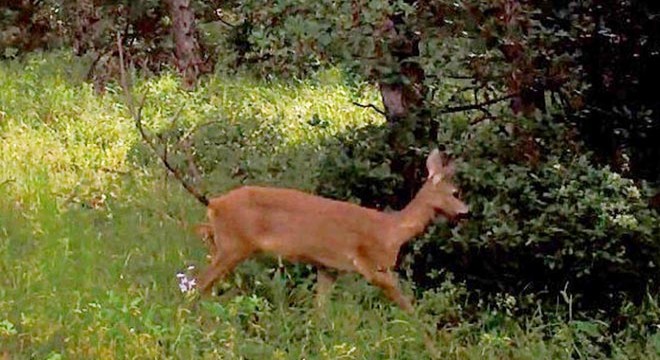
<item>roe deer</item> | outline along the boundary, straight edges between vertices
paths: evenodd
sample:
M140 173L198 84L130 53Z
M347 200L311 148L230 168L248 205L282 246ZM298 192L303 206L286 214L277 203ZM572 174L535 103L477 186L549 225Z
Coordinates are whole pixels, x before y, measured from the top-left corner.
M302 262L343 271L360 273L371 283L381 288L387 296L407 312L412 311L412 303L400 292L396 275L392 272L401 246L423 231L439 212L448 218L467 213L468 207L456 197L457 189L451 181L454 166L450 163L444 164L439 151L435 148L427 158L428 179L413 200L402 211L387 213L349 203L333 200L290 189L252 186L244 186L209 200L207 209L208 223L199 225L196 230L205 238L211 257L211 264L203 273L198 283L202 292L207 294L215 281L223 277L242 261L257 253L263 252L278 255L292 262ZM327 286L333 280L319 268L319 286Z

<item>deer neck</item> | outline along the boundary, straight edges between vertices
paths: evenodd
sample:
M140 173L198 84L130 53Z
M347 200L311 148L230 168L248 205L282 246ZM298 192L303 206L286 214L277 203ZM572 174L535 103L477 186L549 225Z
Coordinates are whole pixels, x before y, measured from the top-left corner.
M407 242L424 231L428 225L435 217L435 210L426 200L426 193L431 190L427 188L427 183L422 188L406 207L394 215L397 217L397 233L393 240L396 247L400 247Z

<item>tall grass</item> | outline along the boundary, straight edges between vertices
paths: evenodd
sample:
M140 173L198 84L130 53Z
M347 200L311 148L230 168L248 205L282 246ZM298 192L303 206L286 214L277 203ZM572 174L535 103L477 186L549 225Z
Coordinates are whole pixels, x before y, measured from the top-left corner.
M323 359L418 359L428 357L423 348L424 327L439 329L432 332L440 358L558 358L631 357L658 358L660 339L658 332L607 338L606 325L539 315L516 320L508 307L485 308L468 322L464 314L465 288L448 280L441 291L424 293L415 316L405 315L357 276L342 277L325 309L313 308L313 279L264 259L246 262L221 287L223 296L204 300L180 293L174 274L191 264L204 267L206 251L200 241L193 236L187 225L203 219L204 210L162 171L153 158L140 151L140 142L116 87L111 85L103 96L95 94L91 86L80 81L83 70L72 58L59 54L33 56L25 61L0 63L0 340L0 355L11 358L80 359L168 358ZM241 75L209 77L196 92L182 92L174 76L166 75L137 83L136 92L148 95L143 117L151 130L167 129L174 113L183 105L180 121L188 127L216 120L248 129L241 146L221 161L207 187L219 193L239 183L225 172L243 160L255 168L279 165L275 176L270 172L253 172L247 181L314 189L314 168L323 154L322 139L357 126L381 121L373 111L352 106L352 101L376 102L375 92L346 85L339 72L327 71L312 79L298 82L258 81Z

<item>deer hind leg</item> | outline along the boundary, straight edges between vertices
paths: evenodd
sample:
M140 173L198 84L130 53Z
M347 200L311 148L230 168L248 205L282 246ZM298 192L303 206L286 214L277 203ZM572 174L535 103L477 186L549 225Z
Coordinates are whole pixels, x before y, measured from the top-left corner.
M246 256L238 256L234 255L221 259L219 254L215 253L212 262L199 279L199 289L204 294L208 294L215 282L223 278L228 273L233 270L236 266L246 258Z
M371 283L381 288L387 297L393 301L407 313L412 313L414 309L409 298L404 295L400 290L396 276L390 270L380 271L370 264L370 262L364 259L359 258L354 260L354 265L357 271L361 274Z
M330 294L333 285L336 279L336 277L329 273L321 267L317 267L317 278L316 289L315 304L317 308L322 308L326 302L327 298Z

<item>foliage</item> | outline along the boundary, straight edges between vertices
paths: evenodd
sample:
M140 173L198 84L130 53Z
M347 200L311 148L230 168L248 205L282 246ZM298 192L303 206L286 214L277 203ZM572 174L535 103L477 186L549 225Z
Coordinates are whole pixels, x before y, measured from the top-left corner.
M442 254L436 259L429 259L432 249L419 250L431 263L436 261L446 264L456 261L450 268L491 288L541 293L547 290L554 298L563 287L574 294L576 307L610 309L628 296L638 301L648 289L657 289L660 254L658 214L649 210L640 190L632 181L622 178L616 173L591 164L586 156L565 147L572 142L563 129L553 129L551 123L542 123L525 130L526 135L486 126L472 141L463 141L462 153L469 154L459 180L474 213L471 219L455 229L441 228L434 239ZM520 162L518 153L526 138L537 143L541 158ZM424 268L423 263L416 263L415 267ZM439 240L449 237L449 241Z
M327 197L343 200L349 199L368 207L384 209L390 204L391 198L397 196L395 189L399 188L401 181L401 177L391 172L389 164L390 148L386 145L385 138L388 132L381 126L380 125L365 126L343 134L338 138L327 140L330 149L338 149L325 156L319 170L319 184L315 192Z
M604 0L571 4L571 12L584 15L588 20L589 32L574 40L582 50L577 60L585 72L585 81L590 85L585 94L584 106L574 117L588 142L605 162L632 176L656 182L660 182L660 149L654 141L660 134L660 104L654 94L660 75L656 65L660 59L660 3L653 1L635 1L625 2ZM568 25L563 23L563 29Z
M58 1L37 1L28 0L24 1L12 1L0 3L0 58L12 58L20 53L56 47L61 44L58 38L63 34L64 30L58 20L57 14L61 8Z
M125 55L130 62L141 70L157 73L173 68L175 64L172 24L167 1L146 0L132 1L117 1L113 0L97 1L88 0L70 1L42 1L26 0L13 3L0 5L0 12L5 15L0 22L4 30L0 32L0 57L11 58L24 55L36 50L55 49L71 49L88 67L87 80L93 80L97 91L103 91L106 83L118 77L118 64L117 35L121 36ZM217 54L211 49L210 42L216 43L217 39L207 34L217 26L212 26L216 17L217 2L209 1L192 1L192 6L198 11L199 19L207 24L204 31L195 32L194 37L200 36L205 41L202 45L204 51L203 58L195 64L201 72L208 73L213 67Z

